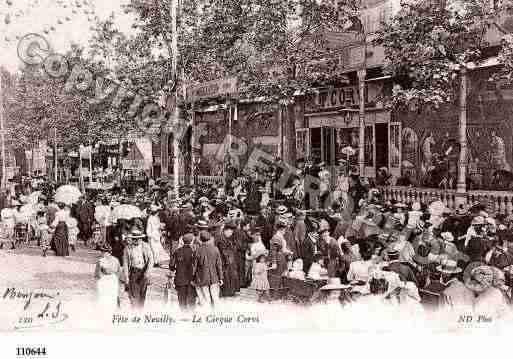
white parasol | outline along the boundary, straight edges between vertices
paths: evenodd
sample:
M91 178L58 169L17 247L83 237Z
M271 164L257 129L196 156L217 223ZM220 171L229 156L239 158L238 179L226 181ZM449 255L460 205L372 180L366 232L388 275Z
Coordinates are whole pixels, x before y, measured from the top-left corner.
M56 192L54 198L56 203L63 203L67 205L70 205L77 202L81 196L82 195L80 191L77 187L70 185L64 185L60 187L59 187Z
M129 220L135 218L141 218L143 215L142 211L136 206L128 204L123 204L118 206L113 209L113 216L117 219L124 219Z

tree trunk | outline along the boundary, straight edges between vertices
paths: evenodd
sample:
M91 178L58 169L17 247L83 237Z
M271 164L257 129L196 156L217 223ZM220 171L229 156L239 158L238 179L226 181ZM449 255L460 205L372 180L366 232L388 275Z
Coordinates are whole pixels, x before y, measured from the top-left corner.
M283 159L290 165L295 165L296 157L296 129L295 127L296 117L299 111L297 111L298 107L296 103L294 103L285 105L283 113L283 122L284 126L283 135Z

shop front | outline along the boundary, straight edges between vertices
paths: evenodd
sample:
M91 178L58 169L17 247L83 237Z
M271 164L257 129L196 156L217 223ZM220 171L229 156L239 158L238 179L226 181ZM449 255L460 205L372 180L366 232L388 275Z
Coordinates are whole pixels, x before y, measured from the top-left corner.
M359 134L363 132L364 176L375 178L378 170L385 168L390 173L399 174L401 161L401 143L400 138L401 124L390 120L390 112L382 108L377 99L382 97L383 83L376 83L366 85L366 108L363 117L364 132L360 130L360 118L358 88L354 86L321 90L319 94L305 103L305 113L303 121L296 121L296 147L297 157L307 159L314 164L322 162L333 168L339 165L339 160L345 160L355 167L359 166L359 152L362 148Z

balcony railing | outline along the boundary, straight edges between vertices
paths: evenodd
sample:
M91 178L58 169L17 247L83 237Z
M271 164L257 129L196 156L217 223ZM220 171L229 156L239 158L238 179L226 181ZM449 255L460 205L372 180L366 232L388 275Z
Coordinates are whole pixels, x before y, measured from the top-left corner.
M412 203L417 201L423 204L427 204L434 199L440 199L450 210L455 210L457 206L455 190L445 190L425 188L418 188L394 186L387 187L379 187L385 201L393 200L408 203ZM488 210L492 213L509 215L513 213L513 192L501 191L469 191L463 195L465 204L483 203L488 205Z

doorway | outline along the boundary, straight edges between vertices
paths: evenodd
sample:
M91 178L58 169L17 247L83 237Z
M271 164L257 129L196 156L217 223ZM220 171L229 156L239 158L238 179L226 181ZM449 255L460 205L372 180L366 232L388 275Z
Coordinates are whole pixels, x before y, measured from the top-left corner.
M388 156L389 147L388 140L388 123L376 123L375 128L376 164L376 169L380 169L380 168L384 167L388 169L389 165Z
M310 135L310 144L311 148L310 155L310 159L313 163L317 163L321 162L322 156L322 150L321 152L322 143L321 128L311 128Z

